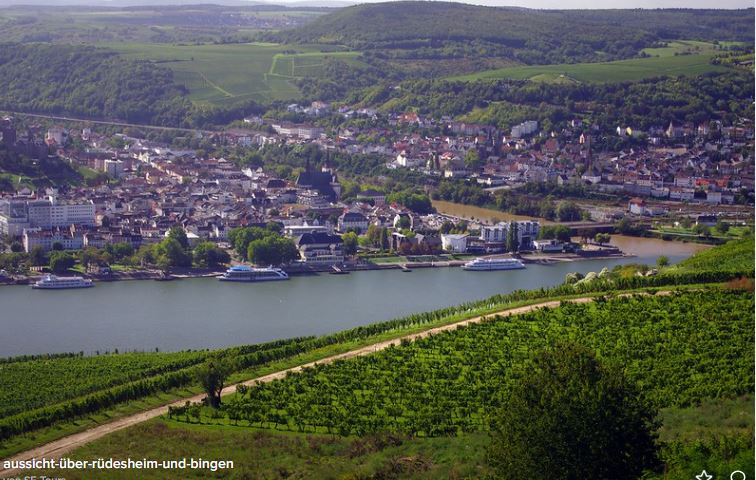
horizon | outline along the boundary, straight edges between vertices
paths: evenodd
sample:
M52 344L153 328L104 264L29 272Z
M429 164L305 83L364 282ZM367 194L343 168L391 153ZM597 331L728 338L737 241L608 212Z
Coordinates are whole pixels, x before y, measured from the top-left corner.
M637 0L630 4L621 0L610 0L595 8L596 2L581 0L510 0L506 1L492 0L421 0L425 1L441 1L445 3L455 3L487 7L513 7L534 10L633 10L637 9L648 10L672 9L731 10L745 10L754 9L753 3L746 0L727 0L715 2L708 0ZM177 0L163 0L152 4L163 5L199 5L197 4L238 6L251 5L268 5L289 7L338 8L370 3L391 3L386 0L365 0L359 1L337 0L319 0L313 1L291 0L191 0L187 1ZM0 7L50 6L63 7L70 6L115 7L152 6L148 0L0 0Z

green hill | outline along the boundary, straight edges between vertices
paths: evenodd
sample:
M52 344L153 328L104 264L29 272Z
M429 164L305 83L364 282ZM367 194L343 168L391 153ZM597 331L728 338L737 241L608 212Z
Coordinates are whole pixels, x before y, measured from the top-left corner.
M665 39L729 40L752 41L754 10L596 10L546 11L518 8L486 7L444 2L427 2L407 1L359 5L342 9L321 17L299 28L279 33L277 38L290 43L340 43L359 49L421 50L414 55L426 53L423 49L439 50L436 54L447 56L484 56L495 50L502 56L510 56L524 63L551 63L604 60L633 57L642 49ZM478 42L477 48L454 49L454 42Z

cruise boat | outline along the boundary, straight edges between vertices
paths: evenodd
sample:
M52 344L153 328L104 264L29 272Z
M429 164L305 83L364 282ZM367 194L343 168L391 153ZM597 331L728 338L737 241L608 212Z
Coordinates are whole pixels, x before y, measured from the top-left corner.
M94 283L90 279L86 279L77 276L73 277L58 277L54 275L48 274L43 277L43 278L32 285L32 288L39 289L61 289L84 288L93 287Z
M289 278L288 274L279 268L267 267L269 268L254 268L247 266L237 265L230 268L218 279L222 281L249 282L269 281L288 280Z
M486 271L503 270L522 269L526 267L519 259L509 258L480 258L480 257L466 263L462 267L463 269L473 271Z

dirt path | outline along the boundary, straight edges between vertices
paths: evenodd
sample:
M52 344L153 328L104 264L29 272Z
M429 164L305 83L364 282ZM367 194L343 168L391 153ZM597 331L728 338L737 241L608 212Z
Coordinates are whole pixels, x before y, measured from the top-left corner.
M136 414L132 415L62 438L41 446L18 454L7 459L13 461L46 458L59 458L77 448L111 433L146 421L168 413L168 406L183 406L186 401L197 402L201 401L205 395L201 394ZM251 385L258 381L263 383L284 378L288 372L298 372L305 368L320 364L328 364L337 360L367 355L387 348L391 346L398 346L402 340L417 340L441 332L453 330L459 327L479 322L484 318L488 318L495 315L508 316L526 313L541 308L553 308L559 306L562 301L549 301L531 305L508 309L434 328L421 332L381 342L305 364L259 377L239 383L245 385ZM20 470L0 469L0 479L19 473ZM573 303L587 303L592 301L594 297L589 296L568 300ZM222 396L234 393L238 384L233 384L223 389ZM656 294L666 294L670 293L665 291Z

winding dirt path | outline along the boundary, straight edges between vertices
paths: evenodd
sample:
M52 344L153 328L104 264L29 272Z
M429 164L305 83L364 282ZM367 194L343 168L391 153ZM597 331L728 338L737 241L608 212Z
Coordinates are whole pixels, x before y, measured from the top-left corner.
M301 365L228 386L223 389L222 396L234 393L238 384L251 385L257 382L265 383L284 378L290 372L294 373L319 364L328 364L338 360L367 355L400 344L402 340L416 340L438 333L455 329L459 327L480 322L495 315L508 316L526 313L542 308L554 308L560 305L561 301L549 301L536 304L508 309L429 329L424 331L377 343ZM121 418L62 438L33 449L15 455L5 460L14 461L47 458L59 458L75 449L115 431L121 430L160 416L166 414L169 406L183 406L186 401L199 402L205 397L203 393L173 403ZM568 300L572 303L587 303L593 301L593 295ZM0 478L8 477L17 474L20 470L0 469ZM669 291L660 291L657 295L669 294ZM623 294L617 296L627 296L631 294Z

